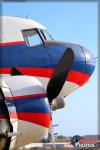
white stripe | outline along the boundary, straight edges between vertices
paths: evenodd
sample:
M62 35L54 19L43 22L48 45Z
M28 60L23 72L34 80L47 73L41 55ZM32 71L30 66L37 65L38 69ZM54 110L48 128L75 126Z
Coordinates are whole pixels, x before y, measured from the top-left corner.
M78 84L72 82L66 81L59 95L64 97L68 95L80 87ZM48 82L50 79L49 78L37 77L35 76L41 83L45 89L46 90L48 83Z
M66 81L60 93L60 96L67 96L68 95L80 87L78 84L72 82ZM31 80L32 78L36 78L37 80L41 82L41 83L45 89L46 90L48 83L48 82L50 79L49 78L41 77L33 76L35 77L29 76L30 77L30 81L32 84ZM32 94L33 92L32 89L31 90L32 92L30 93L26 93L28 94L22 93L25 95ZM16 94L14 95L17 96L20 94L18 93ZM3 78L3 75L5 76L5 74L3 74L1 77ZM14 82L14 87L16 87L16 85ZM34 92L35 94L36 92L37 91ZM21 84L21 86L20 89L22 86ZM9 76L8 74L7 76ZM26 86L28 86L27 84ZM22 77L23 79L23 76ZM9 79L10 81L10 78Z
M3 82L1 82L2 87L3 85L4 87L6 82L6 84L9 88L13 96L21 96L28 95L37 94L41 94L45 93L45 91L43 87L39 81L35 78L31 76L26 76L22 75L24 76L10 76L3 78L2 79ZM6 92L5 90L4 92Z

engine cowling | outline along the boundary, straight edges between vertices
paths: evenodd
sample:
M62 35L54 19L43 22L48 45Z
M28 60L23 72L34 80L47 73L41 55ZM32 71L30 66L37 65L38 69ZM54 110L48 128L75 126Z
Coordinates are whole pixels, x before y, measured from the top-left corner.
M35 142L43 138L46 133L47 133L50 126L50 108L48 100L44 89L42 85L36 78L28 76L11 76L3 78L2 77L2 81L0 81L0 86L4 95L4 101L6 105L6 109L7 109L9 115L8 117L13 129L12 133L6 133L6 128L4 135L8 136L8 138L11 137L10 149L13 150L16 148L23 146L30 143ZM6 118L1 118L1 120L4 119ZM7 122L5 125L7 126Z
M64 98L62 97L57 97L57 98L53 100L51 106L53 111L55 111L55 110L64 108L66 104Z

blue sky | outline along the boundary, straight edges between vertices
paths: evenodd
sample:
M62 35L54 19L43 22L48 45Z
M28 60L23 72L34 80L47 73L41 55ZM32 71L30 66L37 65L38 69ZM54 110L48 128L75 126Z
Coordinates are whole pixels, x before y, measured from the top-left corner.
M24 17L28 16L31 19L38 21L42 24L47 27L49 31L53 36L53 38L59 41L68 41L82 45L88 48L94 55L96 57L98 56L98 52L97 50L98 46L97 39L98 29L97 31L98 24L97 11L98 13L97 7L97 3L95 2L27 2L21 3L23 2L17 3L19 2L11 3L3 2L2 5L2 13L3 15L12 16L19 16ZM98 102L97 85L98 81L97 80L97 65L96 63L96 68L94 73L90 80L87 84L76 91L70 95L66 98L66 107L53 113L53 123L55 124L59 124L59 126L54 128L54 132L68 136L72 136L78 134L78 135L93 134L97 134L98 116L97 106Z

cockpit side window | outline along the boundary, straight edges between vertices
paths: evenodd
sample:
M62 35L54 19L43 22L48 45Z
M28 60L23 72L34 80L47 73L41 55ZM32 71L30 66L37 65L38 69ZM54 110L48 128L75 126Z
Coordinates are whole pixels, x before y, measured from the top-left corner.
M38 45L42 43L42 40L37 30L35 29L30 29L26 30L23 30L22 33L24 37L26 44L28 47L32 47Z
M45 30L41 30L41 31L43 35L45 40L52 41L53 40L52 36L48 33L49 32Z

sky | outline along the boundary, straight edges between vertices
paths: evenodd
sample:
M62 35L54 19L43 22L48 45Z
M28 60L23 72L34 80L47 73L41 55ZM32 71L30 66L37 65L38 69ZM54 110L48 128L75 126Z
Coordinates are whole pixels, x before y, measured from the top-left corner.
M55 40L62 41L67 41L79 44L84 46L90 50L96 58L97 56L98 58L98 41L97 37L98 33L98 10L97 3L95 2L49 2L51 1L45 2L30 2L26 1L28 2L3 2L2 5L2 15L9 16L14 16L27 17L35 20L46 26L48 30L52 35ZM81 135L82 136L89 134L97 134L98 132L98 110L97 112L98 104L98 85L97 87L98 81L98 71L97 62L95 71L90 80L87 84L82 87L74 92L66 98L66 106L64 109L58 110L55 112L53 112L53 124L59 124L59 126L54 128L54 132L60 134L67 136Z

